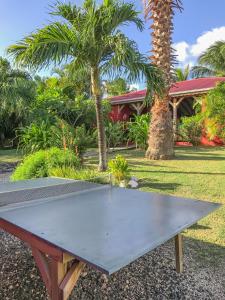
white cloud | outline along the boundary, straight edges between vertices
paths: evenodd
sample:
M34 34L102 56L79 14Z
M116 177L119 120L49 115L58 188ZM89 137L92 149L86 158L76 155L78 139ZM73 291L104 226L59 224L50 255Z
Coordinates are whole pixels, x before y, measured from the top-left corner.
M216 28L215 28L202 34L202 35L197 38L195 43L193 44L189 44L185 41L182 41L174 44L173 47L176 51L177 59L180 67L181 66L182 67L188 64L193 65L199 55L201 55L205 50L216 42L216 41L223 40L225 41L225 26L222 27Z
M140 85L135 83L134 84L130 84L129 87L130 92L132 90L139 90L140 89Z
M215 28L202 34L201 36L197 38L197 40L195 44L191 46L190 51L193 56L198 56L203 53L206 49L212 45L217 41L221 40L225 40L225 26L219 28Z
M177 59L179 62L183 62L187 59L189 54L188 53L189 45L184 41L177 43L173 45L173 47L176 51Z

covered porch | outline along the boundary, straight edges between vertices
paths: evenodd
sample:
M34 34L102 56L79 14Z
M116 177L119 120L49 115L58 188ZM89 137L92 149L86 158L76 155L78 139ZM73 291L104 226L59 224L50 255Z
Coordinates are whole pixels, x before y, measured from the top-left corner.
M178 139L177 135L177 131L180 118L186 116L191 116L195 115L195 105L199 98L203 99L201 109L204 110L204 99L209 91L215 87L218 82L225 81L225 77L211 77L209 78L202 78L184 81L175 83L171 88L169 93L170 97L169 102L171 110L173 121L173 125L174 135L176 140ZM123 95L112 97L110 100L112 108L110 115L110 119L114 122L121 121L125 122L128 121L132 121L135 115L140 115L146 113L150 111L150 107L146 105L144 100L146 95L146 90L137 91L128 93ZM208 144L214 146L213 142L209 141L203 135L202 139L202 143L207 145Z

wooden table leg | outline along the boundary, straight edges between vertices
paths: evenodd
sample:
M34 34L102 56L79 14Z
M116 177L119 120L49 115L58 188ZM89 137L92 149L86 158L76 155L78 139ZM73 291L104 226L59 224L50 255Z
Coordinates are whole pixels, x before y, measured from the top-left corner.
M68 255L63 256L63 261L58 261L50 256L43 253L39 250L32 247L33 256L38 267L49 294L51 300L67 300L79 277L85 265L86 264L75 259L72 256Z
M64 264L61 262L56 261L52 259L51 259L50 263L51 281L51 294L50 296L52 300L64 300L63 296L63 292L59 287L60 284L64 278L64 277L66 273L66 264Z
M178 273L182 273L183 271L183 247L182 236L183 235L179 234L175 236L175 247L176 263L176 270Z

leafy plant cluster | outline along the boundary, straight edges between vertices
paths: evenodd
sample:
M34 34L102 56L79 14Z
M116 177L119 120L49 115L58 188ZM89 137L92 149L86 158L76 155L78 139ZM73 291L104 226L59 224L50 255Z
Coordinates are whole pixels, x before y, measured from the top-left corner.
M196 146L200 143L200 139L202 135L203 127L203 123L204 119L203 115L200 113L190 117L185 117L181 118L181 123L179 127L179 135L182 140L185 141L192 143L195 147Z
M225 82L222 82L217 85L217 87L209 92L206 99L206 111L205 113L208 120L206 125L207 125L208 132L213 139L216 136L220 137L225 140Z
M41 150L26 156L22 163L17 167L11 177L12 181L31 179L36 178L47 177L51 175L51 170L57 167L63 168L64 167L68 167L78 169L81 167L81 162L79 158L72 151L68 150L62 150L54 147L47 150Z
M81 158L88 147L89 147L95 143L95 135L85 128L85 126L83 125L75 127L75 128L71 126L66 122L60 119L58 119L56 124L54 125L48 122L43 121L40 123L33 123L29 126L22 128L18 131L19 144L19 148L23 150L26 154L35 152L41 150L47 149L54 146L64 150L68 149L74 152L77 156Z
M128 127L128 141L134 142L136 146L136 148L145 149L146 149L147 145L149 129L150 119L151 119L150 114L145 114L141 115L136 115L133 122L129 122Z
M125 181L127 180L130 173L129 168L129 166L127 160L121 155L117 155L115 158L115 159L110 160L108 164L109 170L111 173L117 184L122 183L120 182Z

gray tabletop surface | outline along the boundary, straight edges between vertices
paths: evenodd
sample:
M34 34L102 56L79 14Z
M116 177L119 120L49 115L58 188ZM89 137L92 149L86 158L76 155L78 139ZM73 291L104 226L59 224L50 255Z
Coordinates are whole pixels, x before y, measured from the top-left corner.
M155 248L198 221L219 207L219 204L196 200L187 199L115 187L90 183L86 183L83 185L91 190L84 192L74 192L67 195L56 196L28 202L23 205L15 204L11 206L0 207L0 218L12 223L53 244L106 273L110 274L118 270ZM10 191L8 186L4 189Z

